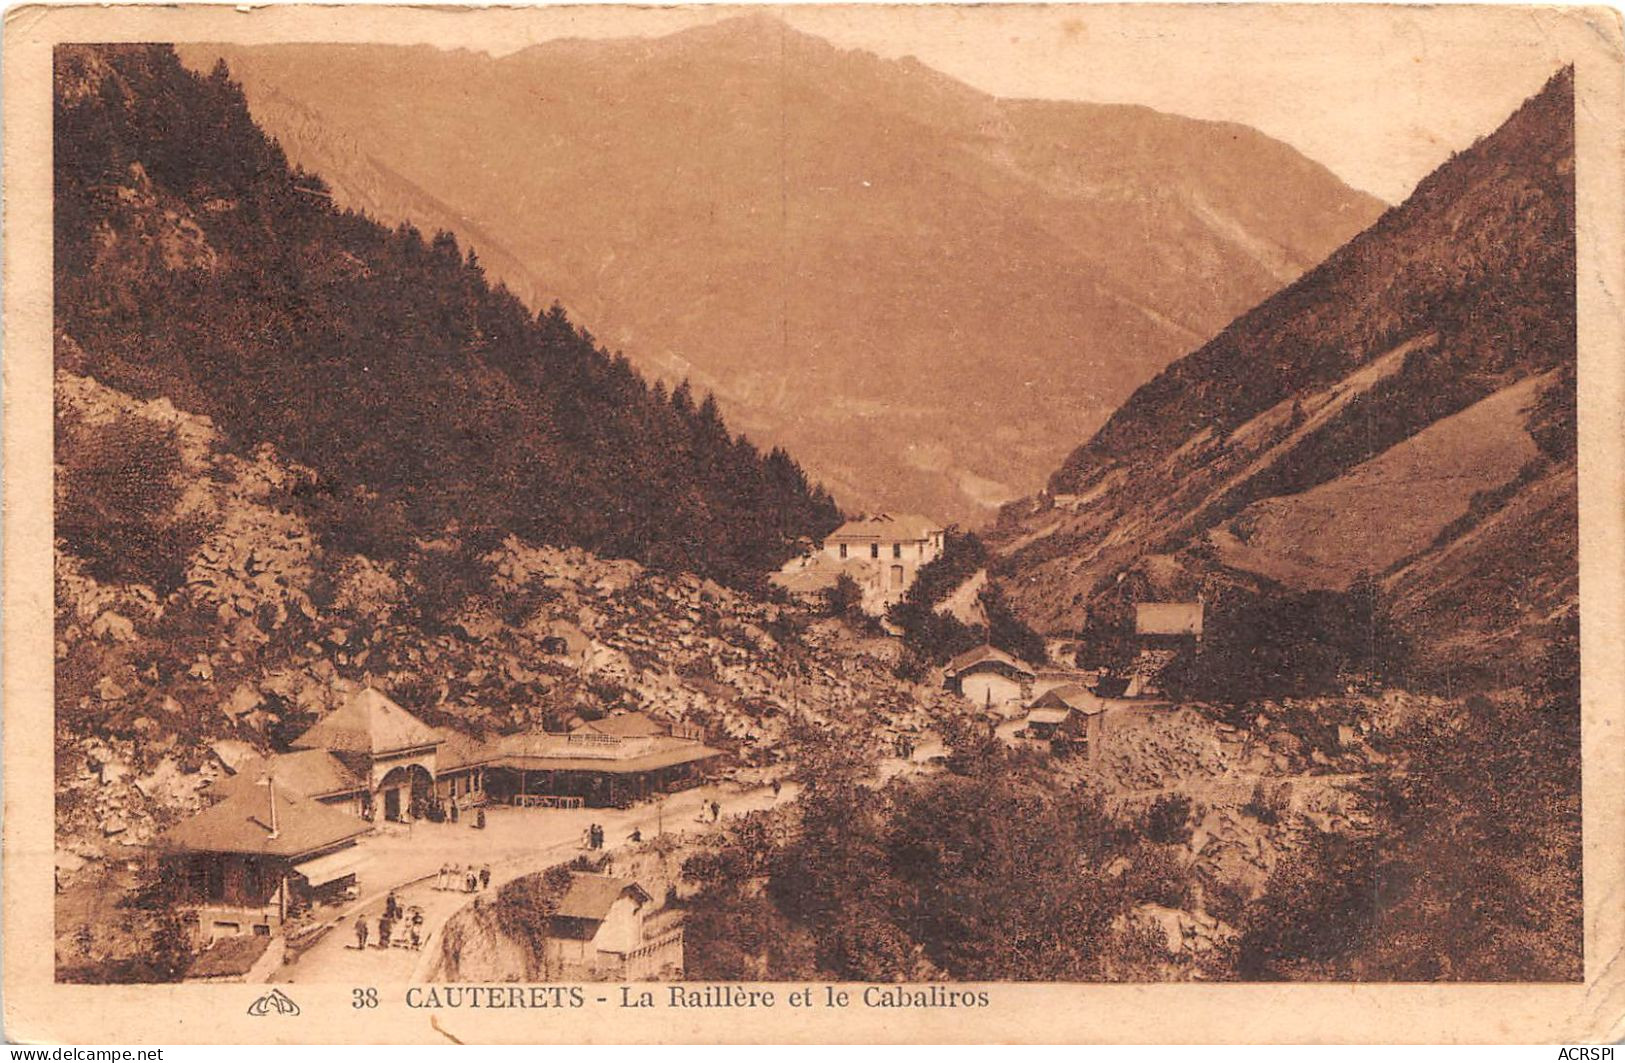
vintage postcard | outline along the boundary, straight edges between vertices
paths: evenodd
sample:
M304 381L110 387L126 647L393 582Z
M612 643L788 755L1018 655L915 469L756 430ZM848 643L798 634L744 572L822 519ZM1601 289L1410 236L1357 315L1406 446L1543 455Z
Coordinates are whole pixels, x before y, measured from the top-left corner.
M51 1042L1004 1041L1609 1041L1625 1036L1625 871L1621 19L1599 7L876 6L14 7L5 25L5 1033Z

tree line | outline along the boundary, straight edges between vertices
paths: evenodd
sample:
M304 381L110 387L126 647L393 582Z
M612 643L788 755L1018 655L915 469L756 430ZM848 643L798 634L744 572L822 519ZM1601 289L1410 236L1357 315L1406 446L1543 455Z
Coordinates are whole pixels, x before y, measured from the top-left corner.
M404 557L415 539L453 534L476 554L511 533L748 586L840 519L833 502L782 449L765 452L728 429L713 398L643 380L624 357L606 350L557 305L534 314L502 286L488 283L476 252L445 231L427 237L406 223L392 230L334 205L322 180L291 167L280 147L253 123L240 89L222 63L209 77L188 72L167 45L60 48L56 58L56 326L84 351L84 372L140 398L164 397L215 422L238 449L266 442L316 473L296 501L328 543L378 558Z

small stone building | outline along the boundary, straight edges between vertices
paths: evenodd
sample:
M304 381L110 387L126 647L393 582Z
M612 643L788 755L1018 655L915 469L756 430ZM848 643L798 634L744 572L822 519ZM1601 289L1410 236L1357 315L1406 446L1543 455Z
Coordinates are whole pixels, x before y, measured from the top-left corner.
M652 897L633 880L576 871L550 919L544 947L547 965L557 979L632 981L680 976L684 966L682 928L650 919L656 909Z
M1029 707L1024 728L1026 737L1041 740L1060 740L1069 744L1073 751L1094 759L1098 757L1105 734L1105 724L1108 702L1080 685L1070 684L1051 689L1034 700Z
M983 645L953 658L944 669L945 686L975 704L989 708L1022 703L1029 697L1035 671L992 645Z

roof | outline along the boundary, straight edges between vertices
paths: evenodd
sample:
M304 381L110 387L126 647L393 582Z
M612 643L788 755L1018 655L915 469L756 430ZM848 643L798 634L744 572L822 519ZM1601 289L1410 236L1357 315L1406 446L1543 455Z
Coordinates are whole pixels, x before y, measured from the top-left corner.
M270 828L270 788L254 787L254 793L237 793L175 825L159 837L158 845L169 850L196 852L224 852L287 857L295 857L333 847L369 831L368 823L331 807L277 789L275 793L277 830L274 838Z
M727 755L722 751L696 742L678 739L655 739L649 744L639 743L636 751L624 756L606 755L596 750L575 750L532 742L515 742L496 752L488 761L491 765L528 770L585 771L618 774L629 774L707 760ZM525 739L533 737L521 735L511 739Z
M359 877L363 868L369 866L371 862L367 851L358 846L347 846L339 850L298 862L293 869L303 876L312 887L324 886L351 876Z
M378 754L436 744L440 739L436 731L420 721L381 692L367 687L351 696L344 705L325 716L296 740L292 746L301 749L324 749L339 752Z
M248 793L264 794L264 789L259 784L268 776L274 779L279 790L302 797L315 798L364 790L364 783L327 750L311 749L267 756L257 755L239 764L234 774L217 780L210 788L211 793L225 796Z
M577 732L588 731L596 733L621 737L644 737L669 733L668 727L644 713L630 712L610 716L594 721L587 722L575 729Z
M1198 601L1171 603L1141 603L1136 605L1136 632L1141 635L1201 635L1203 631L1204 603Z
M1059 707L1035 707L1026 715L1026 723L1031 724L1061 724L1071 715L1073 710L1064 706Z
M945 530L941 524L919 515L878 513L849 520L827 536L825 542L856 541L866 542L915 541L925 540Z
M629 892L639 904L648 903L652 898L633 880L573 871L569 887L559 902L554 914L560 917L601 921L606 918L614 903Z
M1006 653L988 644L984 644L957 656L948 662L945 671L950 675L959 675L983 665L1006 668L1028 676L1035 675L1032 670Z
M1032 702L1030 707L1034 709L1049 708L1092 714L1105 711L1107 701L1079 684L1065 684L1048 691Z
M468 734L449 727L437 728L440 744L436 754L436 764L438 772L442 773L483 763L488 760L492 743L477 736Z
M222 937L198 955L187 969L184 977L194 979L245 976L264 954L272 941L269 935L246 934Z

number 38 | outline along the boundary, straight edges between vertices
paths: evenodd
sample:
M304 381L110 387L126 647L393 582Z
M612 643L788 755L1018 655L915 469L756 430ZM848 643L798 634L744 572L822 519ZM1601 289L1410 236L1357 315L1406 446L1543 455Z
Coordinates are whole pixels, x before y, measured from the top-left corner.
M370 987L366 988L353 988L352 1007L356 1009L371 1008L376 1008L378 1004L378 992L376 988Z

